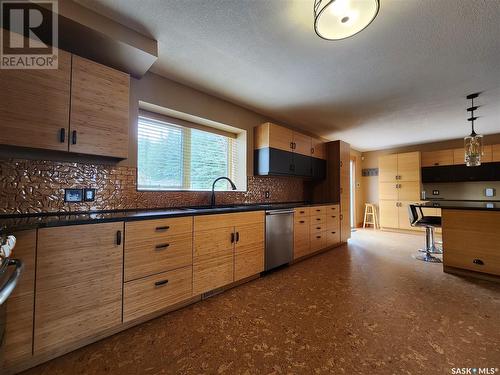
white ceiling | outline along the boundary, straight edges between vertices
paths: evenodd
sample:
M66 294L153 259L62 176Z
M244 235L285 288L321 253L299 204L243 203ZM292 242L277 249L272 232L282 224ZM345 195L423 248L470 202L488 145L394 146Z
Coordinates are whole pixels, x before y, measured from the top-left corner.
M470 131L465 110L469 103L465 99L466 94L482 90L477 130L484 134L500 133L500 0L382 0L379 15L369 27L355 36L342 41L324 41L314 34L312 14L313 0L77 0L83 5L157 40L159 44L159 59L151 69L156 73L223 98L279 120L316 133L330 139L343 139L362 151L462 137Z

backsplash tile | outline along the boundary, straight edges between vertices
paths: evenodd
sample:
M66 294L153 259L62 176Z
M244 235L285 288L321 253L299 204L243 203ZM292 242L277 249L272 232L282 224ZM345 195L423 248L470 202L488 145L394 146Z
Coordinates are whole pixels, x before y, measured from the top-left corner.
M137 192L136 168L106 164L97 164L18 159L0 160L0 213L6 214L23 213L60 212L146 208L156 208L180 206L196 206L209 204L210 192L189 192L183 191L161 192ZM250 176L248 180L248 190L244 192L217 192L217 204L273 202L288 202L303 201L306 196L302 179L290 177L272 177ZM84 188L86 187L96 188L96 198L94 202L71 203L64 202L64 188ZM265 200L265 191L270 191L270 198Z

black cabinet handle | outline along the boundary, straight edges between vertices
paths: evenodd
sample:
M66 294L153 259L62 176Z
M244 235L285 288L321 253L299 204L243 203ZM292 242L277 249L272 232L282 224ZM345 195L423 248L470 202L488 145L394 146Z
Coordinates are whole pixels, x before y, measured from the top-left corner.
M337 232L334 231L330 233L334 234Z
M320 221L322 219L320 218L316 218L317 221Z
M322 237L320 236L316 236L317 239L320 239Z
M290 148L293 149L293 147L294 143L292 142L290 142Z
M233 233L235 232L231 233L231 243L234 243L235 241L235 233Z
M316 227L317 230L320 230L322 228L320 227Z
M116 243L117 245L121 245L122 241L122 233L121 231L117 231L116 234Z
M335 218L337 217L333 215L333 216L330 217Z
M72 143L73 145L77 143L77 132L78 131L74 130L72 132Z
M314 154L314 148L311 148L311 154Z
M240 237L239 236L239 232L236 232L236 242L239 242Z
M163 286L167 284L169 280L167 279L159 281L158 281L154 283L155 287L158 287Z
M60 143L64 143L65 141L65 130L66 130L65 128L61 128L60 131Z
M160 249L164 249L170 246L168 245L170 244L166 243L164 244L159 244L155 246L155 249L160 250Z
M156 227L155 230L158 231L165 231L169 229L171 227L167 226L159 226L161 227Z
M298 222L302 224L306 222L302 220L300 221Z
M477 259L477 258L473 260L473 263L477 265L482 265L480 266L484 265L484 263L481 259Z

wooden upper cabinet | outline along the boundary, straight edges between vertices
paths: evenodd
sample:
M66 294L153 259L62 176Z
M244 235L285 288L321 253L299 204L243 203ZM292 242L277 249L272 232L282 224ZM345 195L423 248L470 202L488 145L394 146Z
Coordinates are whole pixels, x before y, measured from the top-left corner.
M21 70L0 70L0 144L63 151L68 151L68 132L70 105L71 54L59 49L58 62L58 69L51 69L37 70L33 69Z
M379 182L391 182L396 181L396 177L398 173L398 154L392 154L379 157Z
M128 158L129 100L129 85L130 79L128 74L116 70L78 56L73 55L72 78L71 107L69 150L73 152L121 158Z
M268 122L261 125L255 128L255 149L265 148L269 148L268 147L286 151L292 152L293 138L293 131L287 128L274 124Z
M293 151L300 154L307 156L311 156L312 144L312 138L303 134L294 131L293 135L293 139L294 147Z
M500 144L494 144L496 145L492 145L492 162L500 162Z
M434 151L422 152L421 157L421 166L424 167L451 165L455 164L454 163L454 149L447 149L445 150L440 150Z
M73 345L120 325L122 318L122 295L123 241L117 236L123 234L124 222L114 222L110 223L78 225L39 229L37 248L34 335L34 354L49 353L65 350Z
M397 171L398 181L421 181L420 174L421 169L420 164L420 152L416 152L402 153L397 154Z
M326 159L326 150L325 143L322 141L318 139L312 138L312 141L311 156L321 159Z
M461 165L465 164L465 151L463 147L461 148L453 149L453 164L456 165Z

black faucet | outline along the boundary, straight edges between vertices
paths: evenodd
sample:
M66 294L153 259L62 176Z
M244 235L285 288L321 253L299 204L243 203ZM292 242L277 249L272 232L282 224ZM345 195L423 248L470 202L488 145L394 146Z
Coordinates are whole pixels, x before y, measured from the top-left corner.
M236 190L236 187L234 183L227 177L220 177L214 180L212 187L211 199L211 203L210 205L212 208L215 207L215 192L214 190L216 182L223 179L228 181L231 185L232 190Z

